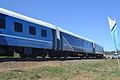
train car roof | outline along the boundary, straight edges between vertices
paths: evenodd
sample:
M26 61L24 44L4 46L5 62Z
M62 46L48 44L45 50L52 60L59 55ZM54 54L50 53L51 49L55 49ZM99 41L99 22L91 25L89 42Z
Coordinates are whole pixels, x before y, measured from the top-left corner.
M55 29L57 28L53 25L49 23L45 22L41 20L39 20L25 16L20 14L6 9L0 8L0 13L13 17L17 18L30 22L40 25L54 29Z
M25 16L20 14L6 9L0 8L0 13L11 16L17 18L30 22L40 25L54 29L58 28L60 31L74 36L80 38L84 39L88 41L93 42L92 40L82 37L71 32L61 28L49 23L45 22L41 20L39 20Z
M79 38L92 42L94 41L91 40L86 38L73 33L62 28L58 27L58 29L62 32L66 33Z

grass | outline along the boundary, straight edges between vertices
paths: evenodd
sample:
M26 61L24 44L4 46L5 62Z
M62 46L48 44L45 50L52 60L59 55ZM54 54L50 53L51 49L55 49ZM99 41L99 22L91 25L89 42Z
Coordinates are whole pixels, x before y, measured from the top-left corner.
M19 53L14 53L13 59L14 58L20 58Z
M0 58L20 58L20 57L18 53L14 53L14 56L0 56Z
M85 61L85 62L83 61L77 64L71 64L59 66L50 66L46 65L48 66L39 67L31 69L21 70L23 69L15 70L11 70L4 72L0 72L0 80L120 80L120 69L118 68L117 61L115 60L103 60L99 61Z

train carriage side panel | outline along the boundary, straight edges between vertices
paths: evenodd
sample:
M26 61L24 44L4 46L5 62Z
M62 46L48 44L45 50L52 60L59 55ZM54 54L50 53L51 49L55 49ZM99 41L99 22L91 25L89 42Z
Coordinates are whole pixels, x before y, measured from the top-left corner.
M62 46L62 50L65 51L78 52L83 52L84 51L83 48L83 39L80 39L76 37L66 33L62 32L61 32Z
M103 54L104 50L103 47L95 43L94 44L95 50L95 54Z
M87 53L93 53L93 46L92 42L85 40L84 41L84 52Z
M103 54L104 50L103 47L95 43L93 43L94 47L94 54L96 58L100 58L100 59L104 58L104 52Z
M4 36L1 36L1 35L5 33L6 25L6 18L7 16L0 13L0 41L0 45L7 45L7 42Z
M0 41L0 45L16 46L28 47L37 48L52 49L52 42L53 40L52 29L44 26L38 25L34 23L33 23L23 20L9 16L6 16L5 21L6 27L5 29L1 29L0 27L0 38L2 41L1 43ZM30 26L32 26L35 30L35 35L31 35L29 31ZM22 28L22 32L20 29L16 29L17 30L20 32L15 31L15 24L15 23L19 23L17 24L20 28L20 25L23 25L21 26Z

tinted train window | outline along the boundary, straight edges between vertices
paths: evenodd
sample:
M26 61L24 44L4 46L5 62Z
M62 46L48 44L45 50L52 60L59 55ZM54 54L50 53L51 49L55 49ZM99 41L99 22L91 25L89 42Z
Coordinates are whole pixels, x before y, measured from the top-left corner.
M47 31L42 29L41 30L41 36L43 37L47 37Z
M14 30L17 32L22 32L22 24L17 22L15 22L14 25Z
M31 26L29 26L29 33L32 35L36 35L36 28Z
M0 19L0 27L1 29L5 29L6 25L5 23L5 19Z
M5 29L6 27L6 23L5 18L6 20L6 15L0 13L0 27L1 29Z

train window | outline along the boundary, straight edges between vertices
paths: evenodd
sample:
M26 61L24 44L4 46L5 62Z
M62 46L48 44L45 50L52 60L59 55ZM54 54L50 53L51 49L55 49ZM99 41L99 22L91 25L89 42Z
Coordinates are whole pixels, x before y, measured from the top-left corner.
M17 32L22 32L22 24L17 22L15 22L14 25L14 30Z
M43 37L47 37L47 31L43 29L41 29L41 36Z
M29 26L29 34L34 35L36 35L36 28L32 26Z
M0 27L1 29L5 29L6 28L5 19L0 19Z

